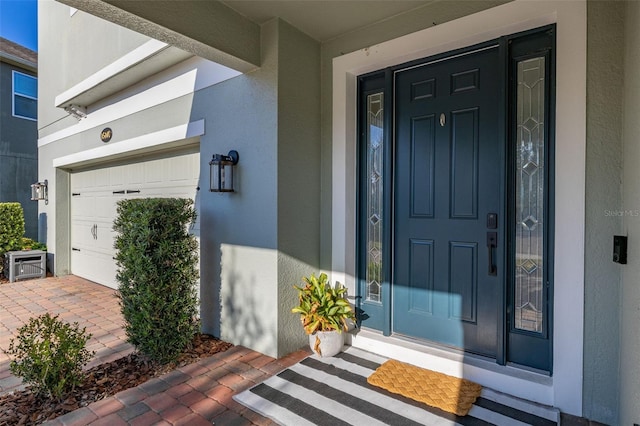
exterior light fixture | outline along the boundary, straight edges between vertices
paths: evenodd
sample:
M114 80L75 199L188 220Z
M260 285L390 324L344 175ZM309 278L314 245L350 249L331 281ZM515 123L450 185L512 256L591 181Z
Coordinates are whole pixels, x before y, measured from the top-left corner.
M72 104L68 106L63 109L69 114L75 117L79 121L87 117L87 115L86 108L82 106L74 104Z
M44 182L37 182L31 185L31 200L37 201L44 200L46 205L48 202L48 180L44 180Z
M233 179L234 167L238 162L239 156L238 151L232 150L227 154L229 155L214 154L211 161L209 162L210 168L210 192L234 192L233 184L234 185Z

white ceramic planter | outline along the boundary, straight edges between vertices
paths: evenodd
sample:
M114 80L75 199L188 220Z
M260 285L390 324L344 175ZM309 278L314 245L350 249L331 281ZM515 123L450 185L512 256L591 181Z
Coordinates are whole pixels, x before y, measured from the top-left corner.
M344 342L344 338L343 334L337 331L329 331L327 332L317 332L309 335L309 344L312 351L322 357L332 357L339 353L342 349ZM316 341L319 340L319 343Z

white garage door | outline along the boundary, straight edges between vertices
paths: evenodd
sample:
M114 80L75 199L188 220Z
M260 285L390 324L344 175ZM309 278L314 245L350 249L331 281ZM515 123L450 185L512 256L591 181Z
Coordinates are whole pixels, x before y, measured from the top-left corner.
M197 192L200 165L198 153L177 154L169 157L88 170L71 174L71 273L113 288L118 287L115 278L116 272L114 241L115 233L112 228L116 213L116 201L127 198L174 197L190 198L195 200L196 211L199 211ZM200 232L198 221L191 232L199 238Z

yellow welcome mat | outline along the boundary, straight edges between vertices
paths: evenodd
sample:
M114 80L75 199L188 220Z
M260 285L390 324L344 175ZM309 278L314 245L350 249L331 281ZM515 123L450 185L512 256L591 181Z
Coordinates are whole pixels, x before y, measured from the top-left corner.
M473 404L480 395L482 387L477 383L421 368L394 360L387 360L366 380L370 384L382 388L390 392L395 393L460 416L467 415Z

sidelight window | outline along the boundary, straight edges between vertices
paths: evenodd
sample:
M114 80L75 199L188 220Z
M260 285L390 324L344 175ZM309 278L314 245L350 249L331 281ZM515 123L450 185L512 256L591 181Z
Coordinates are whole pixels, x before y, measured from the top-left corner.
M515 159L516 163L515 206L515 280L514 299L515 329L541 333L543 329L545 302L545 272L544 254L546 226L545 219L545 167L546 132L545 125L545 57L536 57L517 62L516 125L516 140Z
M382 296L381 287L382 283L383 233L383 214L384 190L383 185L384 147L384 93L376 93L367 96L366 115L366 174L367 178L366 205L367 222L366 227L366 270L365 275L366 291L365 300L372 302L382 302Z

